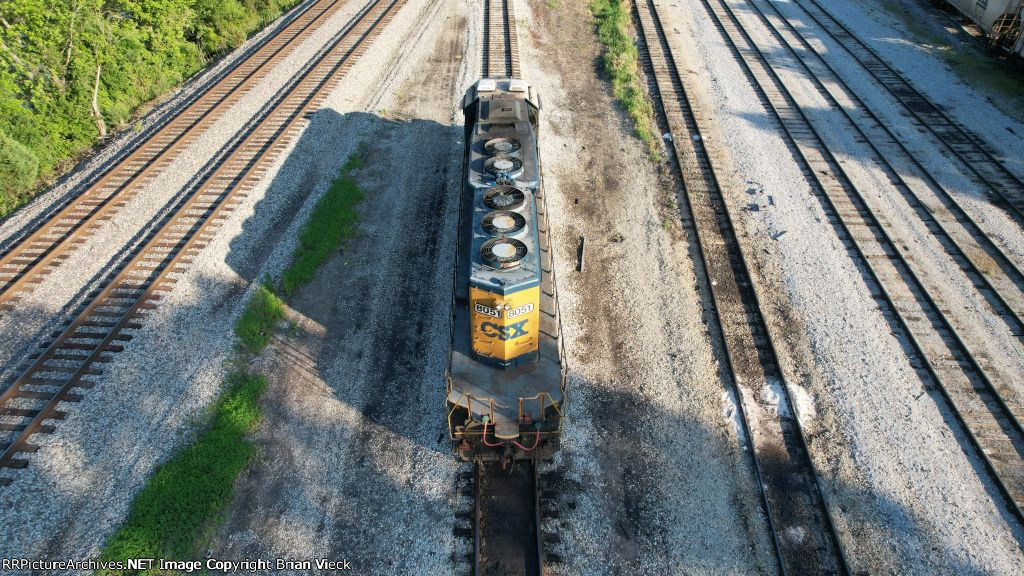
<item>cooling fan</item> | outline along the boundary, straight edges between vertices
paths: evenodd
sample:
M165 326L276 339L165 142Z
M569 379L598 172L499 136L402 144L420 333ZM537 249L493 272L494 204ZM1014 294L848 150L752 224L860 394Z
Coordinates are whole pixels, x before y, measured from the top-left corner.
M528 249L524 243L516 239L504 237L489 240L483 244L480 250L482 258L495 268L504 269L512 268L518 266L528 253Z

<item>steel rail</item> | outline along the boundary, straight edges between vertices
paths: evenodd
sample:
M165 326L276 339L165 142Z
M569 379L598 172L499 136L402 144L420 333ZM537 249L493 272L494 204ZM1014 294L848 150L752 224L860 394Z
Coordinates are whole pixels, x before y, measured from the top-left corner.
M481 483L482 463L474 462L473 487L474 507L473 511L472 534L473 545L472 556L472 576L480 576L480 567L481 555L480 557L482 515L481 496L482 492L480 489Z
M1010 215L1020 224L1024 224L1024 182L989 151L980 139L968 129L954 121L909 82L827 10L817 0L799 0L794 3L849 54L919 122L918 126L931 132L989 190L990 198L1000 201L1011 211Z
M897 137L863 102L831 66L821 58L779 12L772 2L767 2L786 26L785 32L764 12L757 1L748 1L747 5L751 6L777 42L795 58L817 90L833 109L844 116L849 126L872 151L874 163L885 172L887 178L928 228L939 240L939 244L963 272L979 294L987 300L994 314L1001 318L1019 342L1024 342L1024 322L1017 310L1001 292L1005 290L1014 290L1018 307L1024 306L1021 290L1024 285L1024 275L1016 266L941 185L914 157ZM936 214L923 202L907 181L907 177L890 163L893 156L879 148L886 144L897 147L894 153L911 162L921 177L949 211L952 222L942 223L947 216L941 213ZM977 241L977 249L986 253L1006 275L1012 286L995 287L949 227L962 226L971 239ZM836 97L823 81L825 77L839 88L871 125L868 129L880 133L882 144L878 144L879 138L873 138L858 124L849 108L840 104ZM812 55L818 71L812 70L812 64L807 61ZM802 47L799 51L793 46L795 42Z
M925 288L897 246L882 228L852 181L816 131L766 57L739 22L729 5L721 0L700 0L764 105L781 127L783 136L833 224L839 227L844 244L863 264L864 278L876 299L880 299L915 352L908 354L912 364L925 382L932 381L945 399L952 414L959 420L998 489L1007 499L1008 508L1019 521L1024 519L1020 509L1024 502L1024 466L1020 460L1024 450L1024 431L1002 396L943 313L943 309Z
M761 311L759 299L718 176L718 161L704 143L700 127L707 122L693 106L664 31L654 0L634 0L634 14L653 96L659 116L672 137L666 144L674 154L683 186L689 218L683 218L696 242L705 280L715 305L711 310L725 356L724 366L736 397L742 425L751 447L750 455L781 574L849 574L844 551L828 507L820 481L767 325ZM783 392L777 407L766 403L759 391L773 384L780 386Z
M95 385L90 378L102 373L97 364L112 360L109 353L122 351L122 342L133 338L129 330L140 329L147 312L155 308L165 293L172 289L177 278L214 236L216 229L259 179L313 112L407 0L373 0L287 84L249 127L213 160L207 172L129 260L114 268L105 284L63 332L59 334L0 397L0 431L13 433L13 439L0 441L0 468L24 468L30 461L17 455L39 449L28 440L36 432L52 432L55 428L45 421L64 418L66 413L59 409L61 402L74 402L83 399L75 390ZM0 484L10 484L11 478L0 478Z
M493 14L492 5L497 0L484 0L483 6L482 51L482 62L481 77L486 78L491 77L492 61L493 60L491 43Z
M517 35L513 4L513 0L485 0L484 7L484 27L483 50L484 54L482 74L483 78L521 78Z
M505 31L507 58L506 64L509 78L521 78L517 34L514 9L514 0L503 0L504 5L505 25Z
M260 80L268 74L272 66L288 55L344 4L342 0L324 0L307 6L279 31L171 118L136 148L88 183L82 192L29 233L7 247L0 256L0 310L9 309L59 265L78 246L140 191L143 185L159 175L180 153L185 147L203 133Z

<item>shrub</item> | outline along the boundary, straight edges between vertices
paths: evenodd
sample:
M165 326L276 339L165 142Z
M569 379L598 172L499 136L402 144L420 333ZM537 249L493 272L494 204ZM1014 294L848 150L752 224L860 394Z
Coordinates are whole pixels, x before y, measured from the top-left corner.
M0 131L0 216L21 203L35 183L39 172L39 162L37 156L27 147Z

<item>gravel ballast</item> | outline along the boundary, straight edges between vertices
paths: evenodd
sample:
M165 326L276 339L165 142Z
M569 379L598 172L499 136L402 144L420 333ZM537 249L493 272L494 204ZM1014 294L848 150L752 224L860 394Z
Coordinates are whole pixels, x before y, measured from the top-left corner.
M263 184L254 190L218 230L215 237L138 331L124 353L116 354L93 389L84 392L85 399L70 408L68 418L58 424L56 433L34 438L41 447L12 485L0 491L0 557L85 558L94 555L125 516L132 498L158 463L168 457L177 446L191 438L193 424L204 420L204 410L219 391L224 365L232 350L232 325L251 287L267 273L280 273L294 247L297 231L315 200L369 129L366 116L340 117L326 109L315 115L303 134L301 146L293 141L269 170ZM166 173L186 182L189 177L187 160L199 166L217 146L216 134L225 140L247 120L246 110L256 110L307 59L362 6L348 5L270 75L207 133L207 137L184 153ZM362 85L380 73L390 54L410 26L411 11L420 9L424 2L410 2L336 90L363 93ZM76 282L71 275L83 273L72 260L81 259L80 265L97 267L104 261L85 245L49 278L61 286ZM162 199L149 196L150 189L172 195L175 183L159 180L135 200L159 205ZM112 228L130 236L129 222L146 221L130 205ZM88 243L98 246L118 240L101 230ZM4 341L15 341L13 318L4 317ZM8 372L17 367L6 357L2 365ZM32 344L31 334L24 337L25 349Z
M33 438L42 447L0 492L0 557L81 558L97 555L156 466L193 437L219 390L233 348L232 326L255 285L287 267L301 225L351 153L365 155L353 176L365 192L357 234L288 301L287 315L252 368L267 375L263 422L252 436L258 453L237 484L235 498L206 552L217 559L349 560L356 574L465 574L468 541L453 535L468 504L457 479L472 468L455 460L446 431L444 396L463 141L460 98L479 75L484 5L472 0L409 0L199 255L89 391L52 433ZM776 561L731 387L726 380L696 246L680 222L680 188L669 165L652 162L599 71L601 53L586 2L515 0L523 76L542 93L541 148L569 380L562 450L541 468L560 512L543 525L561 539L546 549L561 556L558 574L775 574ZM695 108L711 121L702 138L716 154L722 182L802 427L854 574L1024 574L1024 535L940 395L914 370L903 342L865 282L865 267L849 252L699 0L664 0L656 5ZM56 329L144 225L364 3L352 1L311 37L55 271L17 310L0 316L0 382L8 381L42 336ZM728 0L859 186L895 237L914 248L914 264L949 305L971 346L986 353L1000 380L1024 390L1024 354L1019 343L978 297L950 258L791 59L742 0ZM1024 174L1024 128L967 87L873 0L827 4L830 10L953 116L987 140L1018 174ZM1024 238L1017 223L982 198L969 180L848 55L807 21L802 29L823 56L1015 261L1024 264ZM34 203L0 223L1 242L75 190L85 173L129 148L133 135L125 132ZM238 51L199 76L143 121L145 130L239 56ZM771 2L791 18L801 18L800 2ZM576 271L579 237L585 238L585 267Z
M1007 511L976 456L964 454L965 438L947 424L948 410L937 396L927 393L862 280L860 265L852 261L779 136L777 126L762 106L698 0L659 8L669 30L673 50L701 90L698 99L719 119L720 133L705 136L731 151L738 172L727 187L737 208L757 202L759 210L742 212L748 247L763 275L759 290L775 341L788 344L780 347L791 388L805 390L815 410L800 409L801 421L811 437L812 454L829 490L829 500L853 569L879 573L1016 573L1023 559L1015 540L1020 536L1006 523ZM824 104L816 94L797 90L796 95L815 115ZM861 152L837 135L832 143L846 147L848 162L854 165ZM904 210L889 205L883 208L886 217L908 224ZM877 180L872 167L862 167L857 177ZM762 34L754 38L771 51L771 41ZM933 253L924 265L935 265L942 257Z
M261 457L243 478L225 525L211 545L214 557L347 558L358 574L454 573L455 474L462 467L453 457L445 428L443 394L447 354L457 195L461 170L461 126L451 124L453 104L458 101L475 60L463 59L469 4L434 1L409 2L375 46L318 114L331 121L309 129L295 157L323 157L337 147L353 149L359 141L368 144L363 167L353 175L366 194L359 208L359 233L290 301L289 326L277 335L262 367L269 377L265 421L256 438ZM333 176L331 165L307 166L297 175L286 166L277 178L283 188L313 175L319 180ZM433 79L433 86L423 89L424 74ZM353 121L365 126L365 131L350 130Z
M625 115L611 99L607 82L595 77L590 66L600 55L587 5L536 1L520 12L520 46L529 81L539 88L546 107L542 115L541 154L555 240L560 309L570 378L567 385L568 403L563 447L548 471L557 477L560 517L546 526L563 540L554 550L563 556L566 574L635 574L658 573L719 574L773 573L774 561L748 456L741 450L734 423L722 415L736 411L719 373L702 311L707 305L697 287L694 245L681 229L675 203L677 186L665 168L651 163ZM586 237L584 272L575 271L578 237Z

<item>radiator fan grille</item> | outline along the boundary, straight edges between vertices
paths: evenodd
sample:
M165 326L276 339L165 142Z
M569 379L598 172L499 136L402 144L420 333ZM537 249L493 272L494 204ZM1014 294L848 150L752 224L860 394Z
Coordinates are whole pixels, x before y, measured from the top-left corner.
M516 234L522 230L526 224L525 218L521 214L511 211L501 210L488 213L482 219L481 226L487 233L495 236Z
M496 268L506 269L518 266L526 256L528 251L526 245L522 242L513 238L501 237L489 240L483 244L480 250L482 258L491 265Z
M521 190L517 188L509 186L495 186L486 191L483 197L483 202L486 207L492 210L515 210L521 208L525 202L525 193Z
M510 138L494 138L486 142L484 146L488 154L492 156L504 155L517 156L522 146L518 140Z
M510 156L499 156L486 159L484 164L486 171L494 176L514 174L518 173L522 170L523 162L518 158Z

